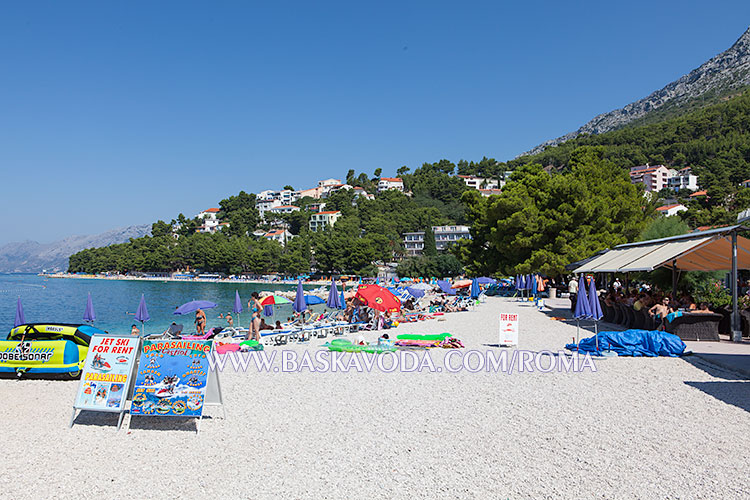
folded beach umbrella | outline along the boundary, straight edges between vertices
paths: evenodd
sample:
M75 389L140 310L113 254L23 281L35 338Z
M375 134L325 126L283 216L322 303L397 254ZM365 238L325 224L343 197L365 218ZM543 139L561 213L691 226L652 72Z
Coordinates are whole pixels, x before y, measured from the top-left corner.
M87 297L87 301L83 317L83 320L87 322L89 321L93 323L96 317L90 292L89 292Z
M383 312L389 311L394 312L401 310L401 301L386 289L378 285L360 285L357 291L356 296L367 306Z
M274 314L273 305L266 305L264 306L263 307L263 314L267 317L271 316Z
M237 315L237 325L239 328L240 324L240 314L243 310L242 303L239 295L238 290L236 290L235 299L232 312Z
M209 309L217 307L217 304L213 302L204 300L193 300L182 305L173 312L174 315L179 315L188 314L196 311L199 309Z
M24 312L22 304L20 297L17 297L17 306L14 324L14 328L26 323L25 318Z
M327 307L334 309L340 309L341 307L339 296L335 280L333 278L331 281L331 285L326 303Z
M598 342L598 322L603 316L596 288L595 280L592 276L590 283L588 296L590 305L592 319L594 319L595 323L595 344L597 353L599 349Z
M305 300L303 288L301 280L299 280L295 299L293 303L293 310L298 313L307 310L307 304Z
M339 297L340 304L339 309L346 309L346 302L344 294L344 290L342 288L342 291L340 293L340 299Z
M592 315L591 306L586 293L586 283L583 275L580 276L577 298L573 316L577 319L582 319L591 318Z
M480 293L479 285L477 280L476 278L472 280L470 291L470 297L473 299L479 298L478 297Z
M150 319L150 315L149 315L145 300L145 296L143 293L140 302L138 308L135 314L135 320L141 322L142 326L141 331L142 334L144 331L144 323Z

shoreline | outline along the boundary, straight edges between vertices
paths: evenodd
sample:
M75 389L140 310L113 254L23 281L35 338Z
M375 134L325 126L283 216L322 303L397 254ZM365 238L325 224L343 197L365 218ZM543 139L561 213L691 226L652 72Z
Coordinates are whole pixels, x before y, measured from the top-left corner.
M239 283L264 285L268 284L283 285L289 285L293 286L297 284L298 280L278 280L248 279L194 278L189 279L168 277L155 277L119 276L95 275L80 275L67 273L59 274L51 274L39 273L36 275L44 278L65 279L95 279L115 281L139 281L162 282L201 283L224 283L235 284ZM321 286L330 284L330 280L315 280L313 281L303 281L303 285L316 285Z

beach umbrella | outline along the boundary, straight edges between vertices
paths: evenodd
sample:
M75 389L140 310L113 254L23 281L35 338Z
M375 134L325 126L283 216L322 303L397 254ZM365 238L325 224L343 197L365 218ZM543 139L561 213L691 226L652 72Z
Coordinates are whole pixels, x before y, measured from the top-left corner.
M346 303L344 294L344 290L343 289L341 290L339 299L340 305L339 309L346 309Z
M262 306L285 304L292 303L289 299L279 295L271 295L264 298L260 302Z
M477 283L482 284L496 284L497 280L487 277L478 277L480 278L476 278Z
M401 310L401 301L386 289L378 285L360 285L355 296L367 306L383 312L389 311L394 312Z
M271 316L274 314L273 305L266 305L264 306L263 307L263 314L267 317Z
M304 298L306 305L310 306L325 303L325 302L322 298L312 295L305 295Z
M414 287L408 286L410 287L406 287L406 289L411 296L418 299L425 296L425 291L421 289Z
M182 315L197 311L199 309L209 309L217 307L217 304L213 302L204 300L193 300L182 305L176 309L173 313L175 315Z
M337 288L336 283L334 279L331 280L331 285L326 303L327 307L334 309L341 309L341 304L339 298L339 294Z
M585 279L583 275L580 275L577 298L573 316L577 321L577 326L576 345L578 345L578 341L580 325L580 320L583 319L590 318L592 314L590 304L587 297Z
M454 283L451 288L453 289L464 288L471 286L472 281L470 280L459 280Z
M589 287L588 299L590 304L591 316L595 323L595 342L597 354L599 350L598 345L598 322L603 316L596 288L595 280L592 276Z
M93 323L96 317L90 292L89 292L87 297L87 301L83 317L83 320L87 322L89 321Z
M240 314L243 310L242 303L239 294L237 289L236 291L234 304L232 312L237 315L237 326L240 327Z
M304 312L307 308L307 304L305 300L302 283L301 280L299 280L295 299L293 305L293 310L298 313Z
M142 326L141 331L142 335L144 332L144 323L150 319L150 315L149 315L145 300L145 296L143 293L137 310L135 314L135 320L141 322Z
M14 328L26 323L25 318L24 312L20 296L17 299L17 306L14 325Z
M411 288L419 290L428 290L432 288L428 283L422 282L421 283L417 283L413 285L411 285Z
M451 288L451 284L446 280L438 280L437 283L438 286L442 292L448 295L456 295L456 291Z
M477 299L480 293L479 285L477 279L473 279L471 284L470 295L471 299Z

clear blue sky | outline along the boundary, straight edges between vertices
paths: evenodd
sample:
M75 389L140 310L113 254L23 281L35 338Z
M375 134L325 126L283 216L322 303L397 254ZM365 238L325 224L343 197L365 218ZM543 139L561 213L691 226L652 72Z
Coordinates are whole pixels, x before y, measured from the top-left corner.
M5 215L0 243L30 239L47 242L72 234L91 234L121 226L171 218L182 212L190 216L243 189L250 192L291 184L297 189L311 186L319 178L343 176L350 167L371 174L378 166L391 175L401 164L413 168L443 158L477 160L484 155L505 161L541 142L577 128L592 117L645 96L729 47L750 25L750 1L716 3L674 1L568 2L268 2L262 7L247 2L5 2L0 11L0 202Z

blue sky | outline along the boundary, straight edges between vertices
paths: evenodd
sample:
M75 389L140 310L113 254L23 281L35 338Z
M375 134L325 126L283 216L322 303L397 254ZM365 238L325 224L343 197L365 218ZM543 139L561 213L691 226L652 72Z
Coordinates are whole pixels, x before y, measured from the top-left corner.
M48 242L73 234L92 234L117 227L194 214L243 189L249 192L291 184L297 189L312 186L318 178L341 177L351 168L371 174L377 167L392 175L401 164L413 168L442 158L478 160L484 155L505 161L541 142L571 131L595 116L645 96L729 47L750 25L750 1L722 2L720 9L701 2L340 2L271 2L260 6L247 2L7 2L0 9L0 202L6 214L0 244L27 239Z

